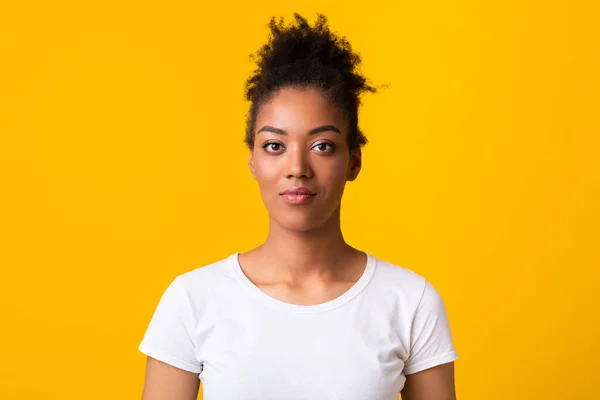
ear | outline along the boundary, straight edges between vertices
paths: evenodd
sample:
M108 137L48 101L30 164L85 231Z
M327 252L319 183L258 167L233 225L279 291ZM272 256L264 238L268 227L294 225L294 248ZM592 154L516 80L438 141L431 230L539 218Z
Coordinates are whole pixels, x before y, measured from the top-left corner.
M253 155L253 150L251 150L249 154L248 162L248 166L249 168L253 179L256 180Z
M347 178L348 181L354 181L357 177L361 169L362 165L362 155L361 148L359 147L350 151L350 160Z

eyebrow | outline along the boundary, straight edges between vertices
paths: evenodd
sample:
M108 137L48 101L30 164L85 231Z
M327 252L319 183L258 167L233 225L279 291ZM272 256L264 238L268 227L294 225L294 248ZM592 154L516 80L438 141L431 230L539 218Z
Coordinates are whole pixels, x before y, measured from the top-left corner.
M307 133L310 135L314 135L322 132L329 131L333 131L341 134L341 131L333 125L324 125L312 129ZM283 135L287 135L288 134L285 130L278 128L272 126L266 125L257 131L257 134L263 131L270 132Z

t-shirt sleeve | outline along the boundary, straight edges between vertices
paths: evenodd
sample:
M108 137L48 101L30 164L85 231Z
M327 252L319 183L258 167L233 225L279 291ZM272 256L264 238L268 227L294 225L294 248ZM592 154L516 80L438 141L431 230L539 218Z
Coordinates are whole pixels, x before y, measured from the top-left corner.
M202 372L203 365L197 360L194 339L194 333L196 325L192 306L184 286L178 277L172 281L163 294L157 306L138 349L146 355L181 369L192 372L198 373Z
M426 281L423 293L414 316L411 332L411 336L410 340L411 344L409 355L405 363L404 370L405 375L411 374L458 359L453 343L449 322L445 306L441 297L437 291L430 283Z

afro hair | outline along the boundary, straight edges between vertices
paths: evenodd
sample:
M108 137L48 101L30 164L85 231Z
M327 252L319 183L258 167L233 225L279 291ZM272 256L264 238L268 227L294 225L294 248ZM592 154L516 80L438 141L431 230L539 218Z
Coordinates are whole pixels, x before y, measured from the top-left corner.
M306 19L294 12L294 21L286 27L282 18L277 22L273 16L268 25L270 32L268 42L250 57L256 61L257 67L246 81L245 88L245 99L251 103L246 120L246 132L245 143L252 150L254 146L254 130L259 107L268 102L277 91L285 87L309 87L322 90L343 112L349 123L348 140L348 148L353 149L366 145L367 140L358 126L358 109L361 103L359 98L363 92L376 92L376 88L368 84L367 79L357 71L362 59L354 51L345 37L336 35L327 27L327 18L321 14L317 14L317 20L311 27Z

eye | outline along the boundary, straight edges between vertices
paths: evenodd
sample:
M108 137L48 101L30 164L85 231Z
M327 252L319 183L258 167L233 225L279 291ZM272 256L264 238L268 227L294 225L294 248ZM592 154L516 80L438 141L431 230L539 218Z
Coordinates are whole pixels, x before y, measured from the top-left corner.
M283 147L282 144L281 144L277 142L267 142L261 147L269 152L276 152L280 150Z
M333 151L335 147L335 145L331 143L325 142L323 142L313 146L313 149L317 149L319 153L320 152L328 152L328 147L326 146L329 146L329 152Z

